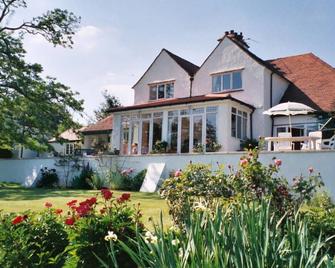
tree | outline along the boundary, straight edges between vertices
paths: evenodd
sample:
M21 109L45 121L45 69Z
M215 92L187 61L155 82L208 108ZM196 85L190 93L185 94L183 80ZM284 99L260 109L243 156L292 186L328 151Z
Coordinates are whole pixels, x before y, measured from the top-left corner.
M40 35L55 46L71 47L73 43L72 38L77 27L80 19L66 10L57 9L50 11L43 15L16 26L8 26L5 19L18 8L26 8L26 2L22 0L0 0L0 7L0 148L12 149L15 144L21 144L28 148L40 151L48 150L48 140L59 134L61 129L74 127L75 123L72 118L73 113L82 111L83 101L77 99L78 93L71 91L68 87L51 77L42 78L43 67L38 64L29 64L25 62L25 53L22 42L25 34Z
M116 97L112 95L106 90L102 93L102 94L104 98L104 102L100 104L100 107L96 110L94 112L97 122L98 121L104 118L110 114L110 110L113 108L120 107L121 105L121 104L120 100Z

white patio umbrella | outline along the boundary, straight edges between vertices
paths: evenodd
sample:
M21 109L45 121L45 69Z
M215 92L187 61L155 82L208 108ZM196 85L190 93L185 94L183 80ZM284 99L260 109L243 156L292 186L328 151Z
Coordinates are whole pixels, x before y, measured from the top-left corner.
M263 114L272 115L284 115L289 116L289 120L290 130L291 132L292 126L291 117L292 115L296 115L307 114L311 112L315 112L316 111L312 108L304 104L295 102L284 102L286 103L281 103L272 107L266 111L263 112Z

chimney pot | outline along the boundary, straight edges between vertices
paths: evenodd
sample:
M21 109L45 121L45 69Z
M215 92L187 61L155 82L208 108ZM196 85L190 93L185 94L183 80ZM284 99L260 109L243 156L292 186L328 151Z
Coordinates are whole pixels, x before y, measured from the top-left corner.
M233 34L234 34L234 30L230 30L230 33Z

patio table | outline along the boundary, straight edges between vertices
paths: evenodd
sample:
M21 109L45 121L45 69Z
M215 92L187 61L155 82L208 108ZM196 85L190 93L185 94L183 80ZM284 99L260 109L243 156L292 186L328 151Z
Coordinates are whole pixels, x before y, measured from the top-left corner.
M268 151L271 151L272 145L272 143L279 142L307 142L307 143L312 146L308 146L309 150L316 150L316 142L319 138L318 137L302 136L298 136L294 137L265 137L264 140L268 142Z

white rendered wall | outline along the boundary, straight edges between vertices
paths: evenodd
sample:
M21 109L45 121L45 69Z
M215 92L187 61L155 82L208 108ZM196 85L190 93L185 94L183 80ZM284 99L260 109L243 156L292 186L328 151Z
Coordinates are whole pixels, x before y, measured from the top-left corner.
M161 81L174 80L174 98L188 97L190 93L190 80L189 76L184 69L182 69L163 49L162 51L152 65L141 79L134 88L134 104L140 104L149 102L149 84Z
M104 156L101 158L84 158L84 162L88 161L92 167L100 172L106 171L117 166L122 169L132 167L137 172L148 167L149 163L165 163L166 167L162 178L168 177L169 172L179 169L183 169L191 160L194 163L207 163L212 164L214 168L217 162L227 165L231 165L237 168L240 158L244 152L231 152L228 153L192 154L176 155L172 154L139 156L128 156L124 157L118 156ZM273 163L272 157L280 158L283 163L279 174L284 176L291 182L295 176L308 175L308 168L313 167L315 171L320 173L328 191L335 199L335 176L333 167L335 159L335 151L320 151L308 152L304 151L286 152L261 152L260 157L261 161L265 164ZM62 168L54 165L56 159L24 159L20 160L0 160L0 181L12 181L21 183L29 187L33 182L41 168L45 167L57 169L58 173L62 176Z

